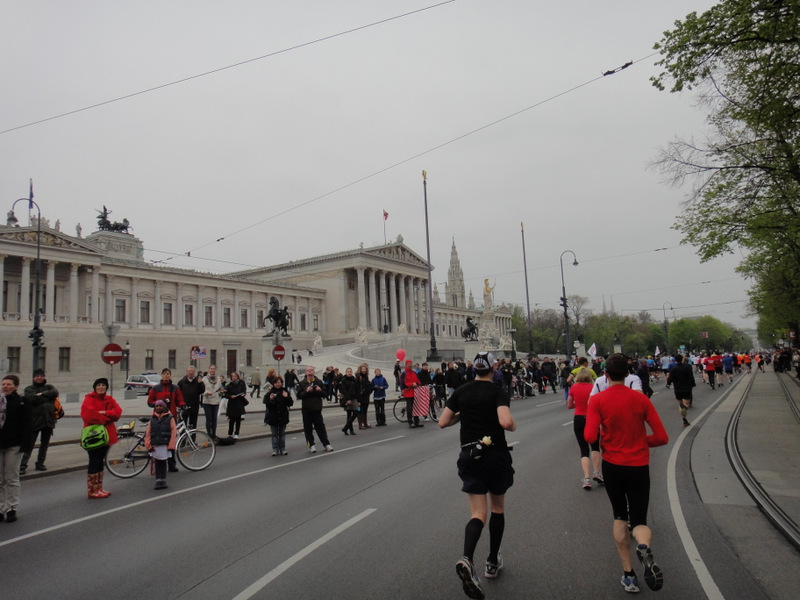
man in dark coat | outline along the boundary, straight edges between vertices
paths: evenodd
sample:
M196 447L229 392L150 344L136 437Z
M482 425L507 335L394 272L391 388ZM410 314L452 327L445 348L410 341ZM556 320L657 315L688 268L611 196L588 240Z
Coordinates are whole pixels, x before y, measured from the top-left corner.
M55 411L55 401L59 394L57 389L53 385L46 383L45 371L40 368L34 371L32 384L26 387L23 395L30 405L32 414L32 434L31 449L23 455L20 467L20 475L25 474L31 454L37 438L41 436L40 445L35 466L36 471L46 471L45 461L50 441L56 424Z
M3 378L0 390L0 521L4 520L9 523L16 521L20 495L20 477L19 472L22 455L32 450L32 439L31 408L29 402L18 394L19 378L11 373Z
M185 413L185 417L188 429L196 429L201 399L205 389L205 385L201 377L198 377L195 366L189 366L186 370L186 375L179 381L177 385L180 390L187 409Z

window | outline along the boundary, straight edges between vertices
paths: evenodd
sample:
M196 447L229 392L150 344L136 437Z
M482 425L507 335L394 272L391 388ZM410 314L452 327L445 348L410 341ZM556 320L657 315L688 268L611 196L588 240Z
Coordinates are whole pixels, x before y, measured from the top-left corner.
M177 351L174 349L170 349L168 352L168 368L174 371L177 367Z
M150 314L150 301L140 301L139 320L140 323L148 324L151 323Z
M39 368L43 368L46 372L47 369L46 364L46 357L47 351L46 347L40 347L39 350Z
M246 309L241 309L240 314L240 327L245 329L248 328L248 310Z
M217 352L215 349L211 349L209 352L210 361L210 365L216 365L217 363Z
M194 325L194 309L193 311L194 306L191 304L186 304L184 307L184 326L190 326Z
M162 323L166 325L173 325L173 304L169 302L165 302L163 305L163 316Z
M247 349L246 352L246 366L251 367L252 365L252 357L253 353L252 349Z
M208 327L213 327L213 306L204 306L204 325Z
M115 299L115 305L114 322L126 322L126 299Z
M256 318L257 320L256 327L262 327L264 324L264 318L265 320L264 311L262 310L257 310L256 313Z
M70 372L70 357L71 349L68 347L59 347L58 364L58 372Z
M306 314L301 314L300 317L300 329L301 331L305 331L307 329L306 324Z
M154 371L154 349L145 349L145 371Z
M319 328L319 315L314 315L312 316L313 330L318 332Z
M231 327L231 308L229 307L224 307L223 310L223 327Z
M20 373L20 359L21 347L8 347L7 352L8 364L8 368L9 372L16 373Z

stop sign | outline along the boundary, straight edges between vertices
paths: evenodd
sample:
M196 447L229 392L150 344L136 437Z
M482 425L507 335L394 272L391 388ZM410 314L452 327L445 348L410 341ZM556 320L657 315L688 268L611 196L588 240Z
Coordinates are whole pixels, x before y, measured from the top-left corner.
M286 355L286 351L284 347L280 345L277 345L273 348L272 355L275 360L280 361L284 359Z
M124 355L123 349L117 344L109 343L102 349L101 356L103 362L110 365L114 365L120 362Z

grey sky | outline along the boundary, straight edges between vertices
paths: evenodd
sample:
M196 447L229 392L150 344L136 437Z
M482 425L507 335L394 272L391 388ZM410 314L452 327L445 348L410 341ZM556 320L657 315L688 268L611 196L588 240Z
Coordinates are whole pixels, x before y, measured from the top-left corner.
M95 229L96 210L107 205L113 220L129 219L152 260L172 257L168 264L221 272L384 243L382 210L389 211L386 233L390 241L400 234L411 248L425 257L422 170L427 170L434 281L444 283L454 237L468 286L480 303L482 279L496 282L496 300L525 304L520 225L525 221L531 303L557 309L560 292L559 254L567 248L577 252L580 267L565 261L566 292L590 297L590 309L601 310L603 297L619 311L647 309L662 319L664 302L675 307L674 316L710 314L741 327L753 323L743 318L746 283L732 271L740 255L701 265L690 247L678 247L680 236L670 228L689 189L673 189L646 167L661 146L677 135L701 137L706 124L691 95L659 92L648 83L656 57L646 58L663 31L689 12L706 10L712 2L577 1L568 3L460 0L143 95L0 135L0 197L8 204L26 195L30 176L44 214L71 234L79 221L85 234ZM0 131L289 48L436 4L417 0L369 1L75 2L3 2L0 24ZM438 148L443 144L529 107L522 113ZM631 60L638 62L616 74L592 81Z

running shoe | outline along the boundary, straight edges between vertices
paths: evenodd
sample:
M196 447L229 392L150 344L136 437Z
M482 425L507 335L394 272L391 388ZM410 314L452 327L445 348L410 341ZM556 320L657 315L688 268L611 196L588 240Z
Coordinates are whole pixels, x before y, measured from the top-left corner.
M640 590L638 586L638 579L635 574L631 576L628 576L623 573L623 575L620 582L626 592L633 593L638 593Z
M604 480L601 473L596 471L593 475L593 480L603 487L604 484Z
M651 550L647 545L639 544L637 547L637 555L644 568L644 575L645 581L649 588L654 591L660 590L663 585L663 575L661 569L655 562Z
M502 556L498 553L497 562L495 563L488 560L486 562L484 575L488 579L496 578L503 567L503 561Z
M462 557L456 564L456 571L462 582L464 592L469 598L477 600L483 600L485 596L480 584L480 580L475 571L471 560L466 557Z
M333 450L332 446L330 445L326 445L325 448L326 452L332 452Z
M310 447L310 452L312 453L316 453L316 447L313 443Z
M582 488L587 491L590 491L592 488L591 479L589 478L583 478L582 483Z

